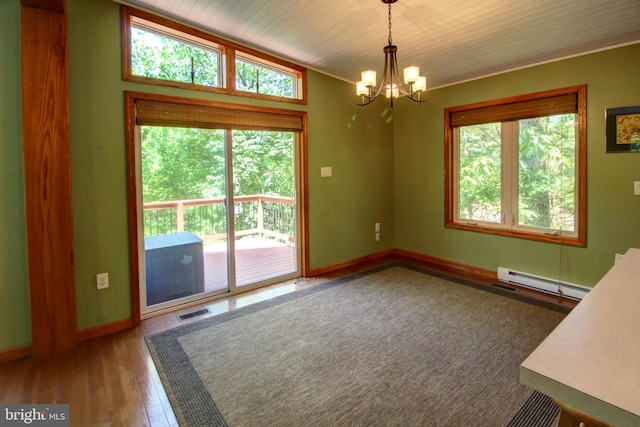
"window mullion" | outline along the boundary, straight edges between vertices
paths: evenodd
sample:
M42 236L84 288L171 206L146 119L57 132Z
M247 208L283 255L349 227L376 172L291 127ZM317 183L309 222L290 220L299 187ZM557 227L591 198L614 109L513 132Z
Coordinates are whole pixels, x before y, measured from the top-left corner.
M518 227L519 221L519 191L520 187L519 168L519 123L518 121L510 122L511 150L512 148L511 155L511 205L513 222L512 220L512 228Z
M224 87L232 91L236 91L236 57L234 49L225 49L224 56L223 55L224 72L223 79L222 79Z
M502 149L501 162L501 199L502 221L503 225L508 228L513 228L515 222L516 206L513 199L517 200L517 128L516 126L515 143L514 145L514 122L503 122L501 128L501 145Z
M452 198L453 205L452 208L455 222L460 220L459 209L460 187L459 183L460 177L460 130L461 129L457 128L452 132L453 140L452 150L453 152L453 158L454 160L452 168L453 177L452 184L455 197Z

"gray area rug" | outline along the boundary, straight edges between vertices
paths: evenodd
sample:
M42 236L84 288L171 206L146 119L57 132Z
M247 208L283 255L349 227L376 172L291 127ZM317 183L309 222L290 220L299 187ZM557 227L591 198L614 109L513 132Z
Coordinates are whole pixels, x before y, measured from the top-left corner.
M409 266L393 264L316 286L146 337L147 343L180 425L185 426L391 426L552 426L557 416L557 407L544 395L542 404L531 402L538 396L519 382L519 365L564 317L564 313L498 289L488 292L488 288L434 274Z

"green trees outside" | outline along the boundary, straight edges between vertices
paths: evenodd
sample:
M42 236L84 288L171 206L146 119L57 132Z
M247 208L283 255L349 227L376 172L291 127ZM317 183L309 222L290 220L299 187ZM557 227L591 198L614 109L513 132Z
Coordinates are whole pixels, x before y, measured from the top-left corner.
M232 132L233 174L234 195L262 195L281 196L291 198L295 198L295 134L291 132L253 131L242 131L236 130ZM263 202L264 214L263 219L265 228L287 236L294 236L295 222L294 205L272 202ZM240 210L235 212L235 226L237 230L257 228L258 207L257 202L236 205Z
M221 60L219 51L209 47L201 47L132 26L131 31L131 56L132 74L139 76L216 87L221 86L219 68Z
M158 127L141 126L143 203L184 200L226 198L225 130ZM236 130L231 132L233 177L232 187L234 196L249 195L264 195L294 197L295 191L294 132L254 131ZM202 236L225 233L226 227L226 211L223 203L189 207L185 211L185 229ZM294 226L293 206L265 201L264 223L273 231L292 236ZM145 211L145 235L154 235L177 231L176 208ZM237 230L257 228L257 202L236 203L235 216Z
M225 144L226 131L213 129L155 127L141 126L143 198L144 203L200 199L224 199L227 195ZM294 133L286 132L234 130L231 135L233 182L228 184L234 195L263 195L295 197ZM221 85L221 52L215 48L143 27L131 25L132 72L139 76L217 87ZM236 61L236 85L239 90L292 98L294 94L294 76L239 57ZM212 235L224 233L226 229L226 211L221 200L218 204L190 207L184 211L184 227L201 235ZM264 202L264 223L274 228L279 234L293 233L293 206L272 202ZM176 208L145 211L145 236L177 231ZM243 202L235 207L235 220L237 229L248 229L257 227L257 203Z
M292 98L294 97L294 86L295 78L291 75L286 74L266 67L261 66L252 62L236 59L236 87L238 90L263 94Z
M459 214L460 218L493 222L500 222L501 216L501 123L496 123L485 124L461 127L459 131Z
M225 196L225 163L224 130L141 126L142 157L143 199L144 203L153 202L221 197Z
M256 131L248 131L234 130L232 136L234 195L250 195L259 194L290 197L294 197L295 190L294 133L290 132Z
M224 197L226 189L225 184L225 131L208 129L157 127L143 126L141 130L142 134L142 167L144 203L151 202ZM259 194L290 197L294 197L294 136L293 132L247 131L237 130L232 132L233 186L235 195L255 195Z
M518 212L519 224L556 230L574 231L575 199L575 114L565 114L519 121L518 192Z
M519 225L557 230L574 231L575 195L575 114L564 114L552 116L523 120L516 123L518 139L514 146L517 151L516 179L512 178L517 186L517 220ZM461 127L459 135L459 218L493 222L501 222L501 192L503 183L502 170L502 161L503 144L508 144L509 135L502 135L502 123L490 123Z
M134 75L165 80L215 87L221 87L221 51L209 46L201 46L194 43L190 43L140 28L131 26L131 55L132 71ZM294 98L295 76L262 65L250 60L235 59L236 71L235 81L237 90L290 98Z

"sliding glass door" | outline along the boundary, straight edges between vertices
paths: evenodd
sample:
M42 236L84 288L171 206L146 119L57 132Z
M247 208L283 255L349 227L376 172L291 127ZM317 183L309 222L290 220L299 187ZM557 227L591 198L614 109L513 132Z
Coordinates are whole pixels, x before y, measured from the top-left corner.
M299 257L297 247L297 175L296 149L299 138L298 132L259 130L206 129L194 127L136 126L138 170L139 216L138 221L140 254L139 258L141 314L167 309L213 296L264 285L298 275Z
M296 134L292 132L260 131L232 131L232 151L234 218L234 247L236 276L235 285L239 287L251 285L259 281L297 272L295 197L296 193L295 176L295 157L294 153Z
M144 311L154 307L166 307L180 300L198 298L207 293L228 291L228 257L226 241L228 237L226 199L227 178L225 130L155 126L140 126L139 131L142 205L143 253L144 278L141 293ZM206 247L216 247L215 252Z

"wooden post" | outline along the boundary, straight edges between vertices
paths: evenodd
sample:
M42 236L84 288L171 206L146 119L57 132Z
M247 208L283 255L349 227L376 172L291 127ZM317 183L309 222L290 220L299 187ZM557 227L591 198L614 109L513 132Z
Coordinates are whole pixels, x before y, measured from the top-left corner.
M21 4L23 153L25 181L25 196L32 337L32 353L34 357L43 357L75 347L77 332L72 220L70 146L68 97L67 26L64 0L22 0Z
M261 196L259 196L258 199L258 208L257 215L259 235L261 237L265 236L264 235L264 202Z
M177 231L180 232L184 232L184 202L182 201L178 201L177 204Z

